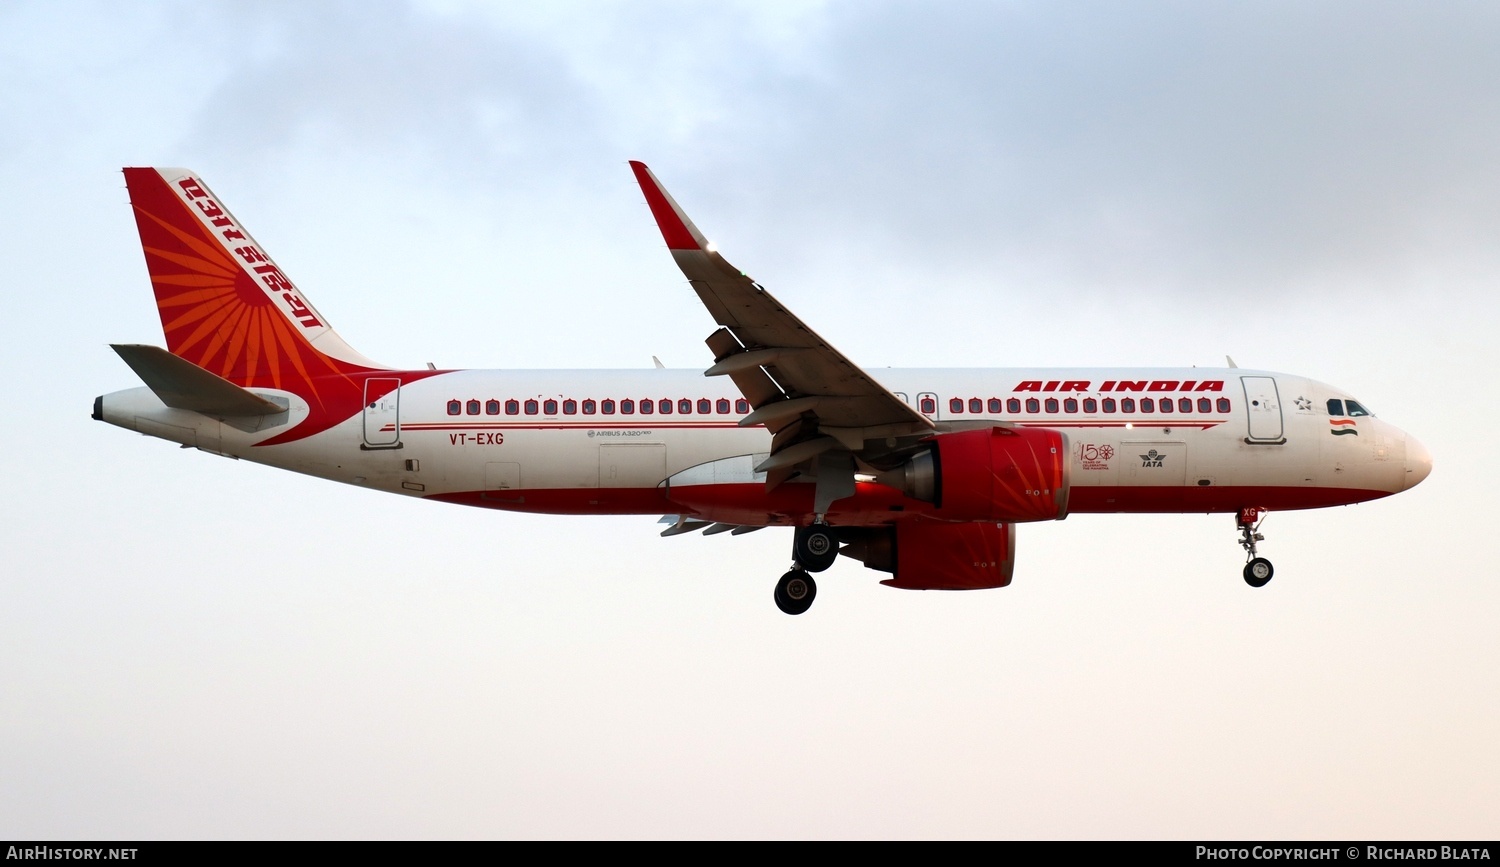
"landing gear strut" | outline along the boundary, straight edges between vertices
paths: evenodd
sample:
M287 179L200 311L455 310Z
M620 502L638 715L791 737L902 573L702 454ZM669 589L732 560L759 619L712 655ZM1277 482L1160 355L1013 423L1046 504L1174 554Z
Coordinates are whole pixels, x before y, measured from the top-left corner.
M812 577L802 568L794 568L782 576L777 583L774 593L774 599L777 606L782 612L791 615L798 615L807 611L815 599L816 593L816 584Z
M1259 588L1268 583L1274 575L1274 569L1270 561L1257 555L1257 543L1264 540L1264 536L1257 532L1265 514L1265 510L1255 507L1244 507L1236 516L1237 527L1240 533L1240 543L1247 553L1247 562L1242 573L1244 579L1249 586Z
M816 596L816 585L810 573L825 571L833 564L838 555L838 541L828 525L820 520L811 525L799 528L795 532L793 550L794 567L780 578L775 588L774 599L778 608L788 615L800 615L809 609Z

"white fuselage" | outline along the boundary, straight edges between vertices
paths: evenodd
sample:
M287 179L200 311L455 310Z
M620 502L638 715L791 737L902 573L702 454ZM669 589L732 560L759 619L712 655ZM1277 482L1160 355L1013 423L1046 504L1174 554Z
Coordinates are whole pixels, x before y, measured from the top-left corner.
M146 387L104 395L97 408L103 421L212 452L378 490L502 509L576 514L667 513L685 511L667 499L665 480L696 467L771 450L765 429L737 425L749 408L726 377L706 378L697 370L430 371L323 432L275 445L256 444L291 431L308 415L307 401L291 392L255 388L255 393L288 401L284 416L223 420L167 407ZM1169 512L1307 508L1368 500L1404 490L1427 476L1431 458L1415 439L1371 415L1332 414L1330 400L1349 401L1344 391L1301 377L1243 369L983 369L877 370L874 378L940 425L986 422L1053 428L1067 433L1071 455L1071 512ZM720 474L723 484L754 483Z

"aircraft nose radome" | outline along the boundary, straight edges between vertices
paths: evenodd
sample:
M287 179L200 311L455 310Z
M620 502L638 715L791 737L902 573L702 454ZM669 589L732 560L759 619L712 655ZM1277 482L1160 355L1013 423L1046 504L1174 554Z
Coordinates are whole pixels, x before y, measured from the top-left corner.
M1406 452L1405 469L1405 489L1411 489L1421 482L1430 474L1433 462L1430 452L1414 437L1407 435L1405 439Z

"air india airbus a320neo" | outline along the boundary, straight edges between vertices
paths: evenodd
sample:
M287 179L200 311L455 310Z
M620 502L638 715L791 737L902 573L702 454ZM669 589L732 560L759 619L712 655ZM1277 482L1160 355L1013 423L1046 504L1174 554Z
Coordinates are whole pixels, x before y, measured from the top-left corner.
M846 358L761 287L716 252L643 163L631 166L672 255L718 327L706 340L713 364L699 370L400 370L377 364L350 347L196 174L179 168L126 168L124 172L168 346L113 346L146 385L96 398L93 418L205 451L393 493L485 508L567 515L665 514L665 536L694 531L744 533L770 526L793 527L792 567L775 585L774 600L789 615L807 611L817 591L812 577L843 554L891 576L882 582L903 589L960 590L1004 587L1013 579L1017 524L1062 519L1071 513L1230 513L1247 555L1244 580L1256 588L1271 580L1272 565L1257 555L1259 521L1267 512L1353 504L1405 491L1429 475L1431 456L1418 440L1380 419L1344 390L1299 376L1235 368L1131 369L928 369L867 371Z

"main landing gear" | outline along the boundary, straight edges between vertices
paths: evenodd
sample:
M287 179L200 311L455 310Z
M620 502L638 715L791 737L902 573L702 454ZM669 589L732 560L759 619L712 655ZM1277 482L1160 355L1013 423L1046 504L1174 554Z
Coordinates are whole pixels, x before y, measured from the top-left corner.
M1247 562L1242 573L1244 579L1249 586L1258 588L1267 584L1273 576L1274 569L1270 561L1257 555L1257 543L1264 540L1264 536L1257 532L1265 514L1265 510L1255 507L1241 508L1235 519L1240 533L1240 543L1247 553Z
M829 526L825 524L816 523L807 527L797 528L794 540L794 560L809 572L822 572L831 567L838 556L838 544Z
M798 615L807 611L816 597L816 583L806 571L798 567L794 567L780 578L775 587L774 599L778 608L787 615Z
M788 615L799 615L809 609L816 596L816 584L810 573L821 572L831 567L838 555L838 542L828 525L819 523L796 529L793 550L794 566L778 580L774 593L774 599L778 608Z

